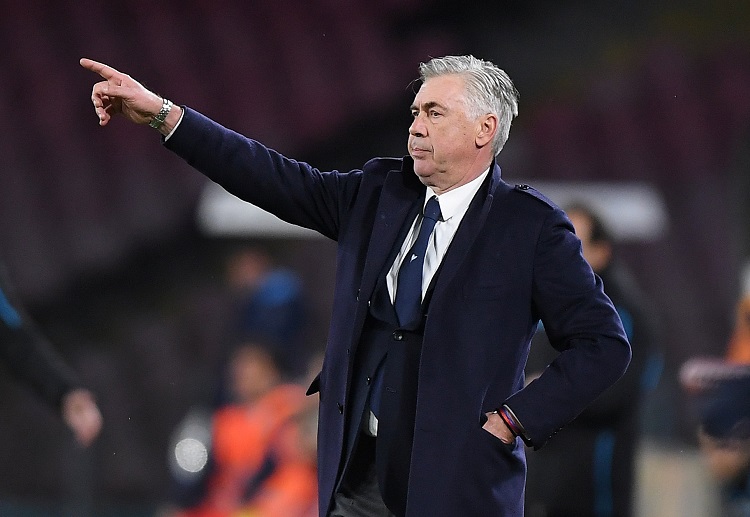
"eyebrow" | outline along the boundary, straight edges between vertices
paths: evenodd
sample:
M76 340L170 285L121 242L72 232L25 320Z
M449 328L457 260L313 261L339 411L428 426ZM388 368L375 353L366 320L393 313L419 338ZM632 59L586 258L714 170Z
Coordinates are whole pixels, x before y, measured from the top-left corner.
M422 109L427 110L437 107L443 110L447 111L447 107L435 101L426 101L421 106ZM415 104L410 105L410 111L419 110L421 107Z

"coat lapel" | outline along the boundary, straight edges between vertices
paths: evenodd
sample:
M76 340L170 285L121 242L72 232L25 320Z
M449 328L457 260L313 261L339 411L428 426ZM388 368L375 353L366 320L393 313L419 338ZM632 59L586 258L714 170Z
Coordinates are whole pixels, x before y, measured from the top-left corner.
M425 188L407 165L409 161L404 159L404 166L401 172L393 171L386 177L378 205L370 239L360 290L360 297L370 298L377 282L387 265L388 259L392 261L401 242L397 242L404 230L408 230L408 223L412 221L418 209L417 201L422 199Z
M500 168L493 162L490 173L470 204L468 209L446 253L440 266L439 274L434 276L430 287L433 291L431 296L440 296L443 289L451 282L472 246L485 222L491 208L495 191L502 182L500 175Z
M418 201L423 199L425 188L413 172L410 159L405 157L401 171L393 170L386 176L377 207L371 235L369 240L362 280L359 288L357 312L355 316L355 331L351 345L356 348L368 307L367 301L371 299L378 280L393 260L409 226L420 207Z

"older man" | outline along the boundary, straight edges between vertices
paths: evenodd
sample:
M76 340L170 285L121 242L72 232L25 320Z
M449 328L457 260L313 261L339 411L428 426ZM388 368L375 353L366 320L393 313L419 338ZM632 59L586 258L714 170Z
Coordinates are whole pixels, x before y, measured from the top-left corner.
M105 79L93 86L92 101L102 126L119 112L133 122L152 125L165 137L167 147L232 193L288 221L317 231L338 242L337 272L332 316L323 369L309 391L320 391L318 460L320 514L334 516L522 516L526 461L521 441L538 448L624 373L631 351L617 313L581 253L580 243L564 213L532 188L503 183L495 158L507 139L512 118L517 114L517 93L507 74L491 63L467 55L432 59L420 67L422 83L412 105L407 158L373 158L361 170L324 172L283 156L204 117L190 108L176 106L109 66L86 59L80 64ZM524 368L531 338L541 318L559 356L539 378L524 388Z

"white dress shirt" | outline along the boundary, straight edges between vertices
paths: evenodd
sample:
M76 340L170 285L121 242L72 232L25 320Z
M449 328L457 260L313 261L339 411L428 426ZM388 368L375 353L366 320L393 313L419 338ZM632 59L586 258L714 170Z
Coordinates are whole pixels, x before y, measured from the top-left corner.
M440 206L442 217L436 224L427 247L424 261L422 283L422 294L423 298L435 273L440 265L447 250L472 200L489 172L489 168L478 177L466 184L437 196L431 188L426 189L422 210L413 223L391 268L386 278L387 286L391 299L391 303L395 302L399 271L402 261L417 239L423 218L422 213L427 202L431 197L436 196Z

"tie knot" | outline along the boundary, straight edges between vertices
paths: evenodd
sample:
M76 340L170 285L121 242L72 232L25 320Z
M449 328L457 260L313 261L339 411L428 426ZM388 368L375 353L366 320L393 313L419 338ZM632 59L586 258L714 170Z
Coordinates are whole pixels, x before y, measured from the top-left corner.
M436 222L441 219L441 212L439 202L436 196L432 196L428 201L425 206L424 211L424 217L432 220Z

